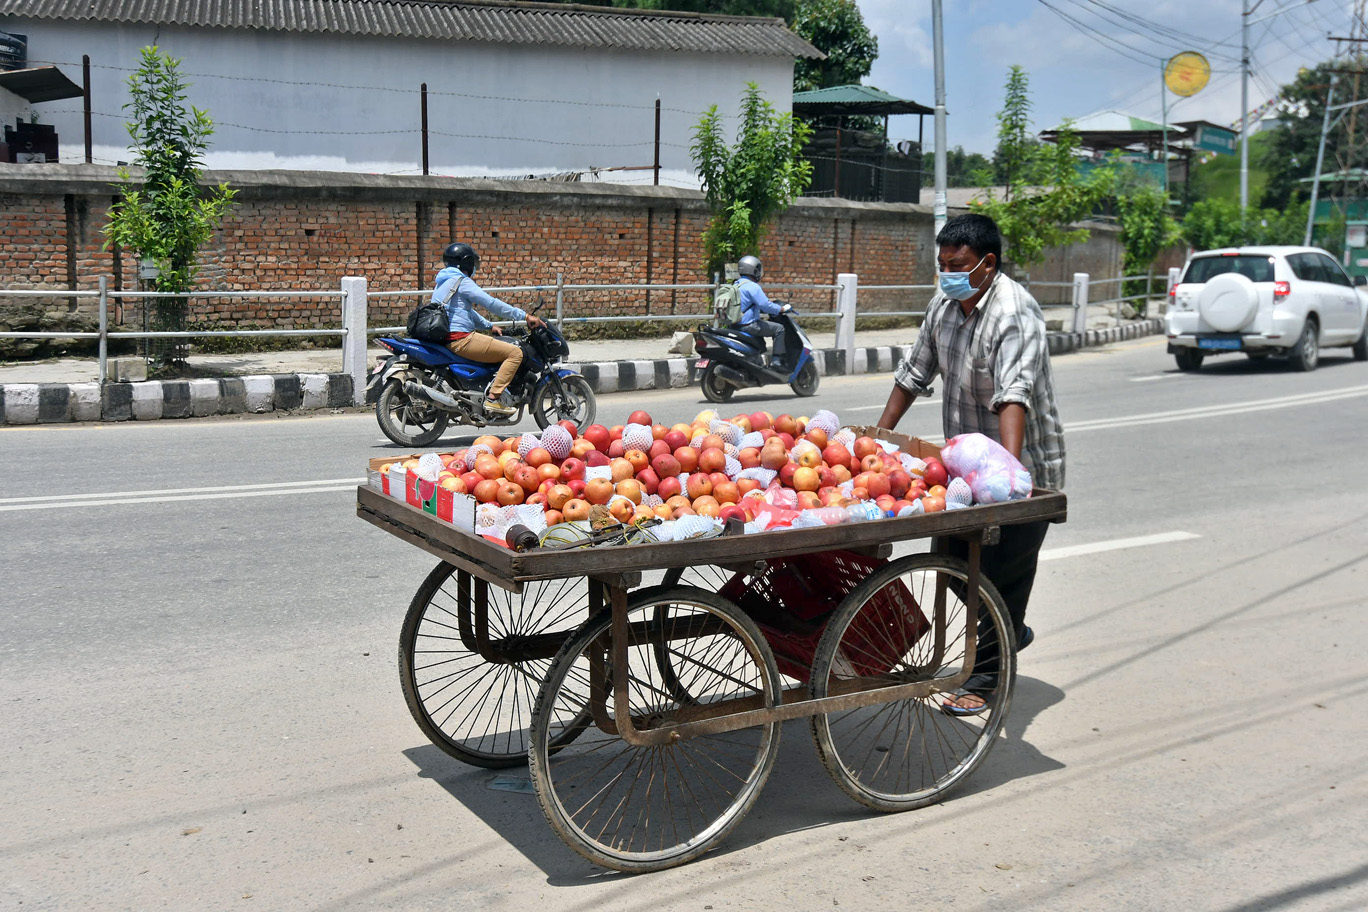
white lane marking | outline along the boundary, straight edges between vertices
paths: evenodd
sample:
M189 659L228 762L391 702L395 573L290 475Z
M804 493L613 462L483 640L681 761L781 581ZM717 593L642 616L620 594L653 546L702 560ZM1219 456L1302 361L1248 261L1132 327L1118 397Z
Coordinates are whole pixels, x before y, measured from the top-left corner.
M1065 434L1082 430L1109 429L1119 427L1129 427L1178 421L1218 417L1275 409L1325 403L1368 395L1368 385L1312 393L1226 404L1110 418L1066 424Z
M121 499L182 494L198 494L216 492L250 491L317 486L356 485L366 482L366 478L341 478L333 479L275 483L266 483L174 489L164 489L133 491L122 491L8 498L0 498L0 505L22 503L103 498L117 498Z
M53 502L0 505L0 512L82 508L112 505L132 505L180 501L226 499L322 493L348 492L353 490L358 482L351 482L344 485L280 488L258 490L142 497L118 499L70 499Z
M1184 376L1182 373L1168 373L1166 374L1144 376L1128 378L1130 382L1147 382L1161 380L1172 379Z
M1042 550L1038 556L1041 561L1060 559L1098 553L1195 539L1201 537L1197 534L1180 531L1143 536Z
M843 411L850 411L854 412L880 410L884 409L886 405L872 405L870 406L860 406L843 409ZM937 404L938 400L926 398L923 397L916 400L912 403L912 407Z

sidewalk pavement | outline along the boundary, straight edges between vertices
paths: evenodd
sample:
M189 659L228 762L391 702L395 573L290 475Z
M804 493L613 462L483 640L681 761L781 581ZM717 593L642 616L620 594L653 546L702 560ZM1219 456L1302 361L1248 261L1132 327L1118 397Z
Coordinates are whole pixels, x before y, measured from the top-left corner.
M102 389L98 381L98 362L93 358L65 358L34 362L0 362L0 425L92 421L149 420L234 413L348 408L354 404L351 376L342 373L341 349L194 355L188 360L206 379L107 383ZM640 340L572 341L569 366L579 370L599 393L689 386L693 357L671 353L669 338ZM916 336L916 329L857 330L854 364L846 364L846 352L835 348L835 333L810 333L820 372L825 376L893 371ZM1117 321L1114 308L1094 304L1089 308L1087 333L1053 332L1049 334L1052 355L1164 331L1161 319ZM388 352L374 345L367 352L368 367Z

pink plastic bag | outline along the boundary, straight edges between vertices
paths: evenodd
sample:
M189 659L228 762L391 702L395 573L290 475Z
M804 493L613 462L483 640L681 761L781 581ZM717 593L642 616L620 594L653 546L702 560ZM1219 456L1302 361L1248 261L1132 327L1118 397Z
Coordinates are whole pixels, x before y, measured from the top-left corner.
M1032 490L1032 479L1022 463L999 443L982 434L972 433L955 436L942 448L942 461L952 477L962 477L968 485L977 504L999 503L1029 497Z

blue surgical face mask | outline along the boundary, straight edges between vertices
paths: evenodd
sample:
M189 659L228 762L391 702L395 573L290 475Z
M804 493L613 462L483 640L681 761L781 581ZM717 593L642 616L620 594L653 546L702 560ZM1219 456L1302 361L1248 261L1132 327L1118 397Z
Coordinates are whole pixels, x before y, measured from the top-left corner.
M986 254L970 270L962 272L938 272L939 287L946 296L957 301L964 301L974 296L980 290L972 285L970 279L970 274L982 264L986 258Z

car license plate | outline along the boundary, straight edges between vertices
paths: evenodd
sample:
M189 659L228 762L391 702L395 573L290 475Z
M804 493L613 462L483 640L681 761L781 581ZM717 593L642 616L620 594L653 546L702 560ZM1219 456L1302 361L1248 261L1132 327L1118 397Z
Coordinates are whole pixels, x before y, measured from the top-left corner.
M706 369L709 365L709 359L700 359L695 363L695 368L700 371Z
M1217 350L1240 350L1242 346L1242 341L1237 338L1201 338L1197 340L1198 342L1198 347L1202 349Z

